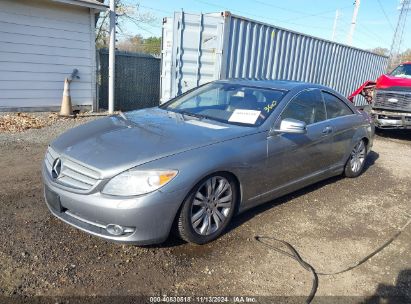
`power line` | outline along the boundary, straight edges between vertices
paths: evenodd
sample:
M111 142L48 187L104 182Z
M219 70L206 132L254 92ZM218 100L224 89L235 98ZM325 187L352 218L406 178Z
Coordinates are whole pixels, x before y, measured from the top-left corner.
M118 35L126 38L129 39L135 38L137 36L136 34L132 35L134 34L129 34L124 31L120 26L117 26L117 28L121 31L117 33ZM157 35L150 31L148 31L148 30L138 26L141 29L148 32L149 33L150 33L155 36L157 36Z
M390 43L388 39L387 41L387 38L384 38L367 27L360 22L359 21L359 25L356 29L356 32L360 33L364 38L365 36L368 38L374 40L378 39L378 41L380 41L387 45L387 47ZM344 27L351 25L349 24L351 23L346 20L342 20L344 21L340 23L341 28L342 27L346 26ZM340 28L336 30L342 34L343 34L344 29Z
M273 4L258 0L252 0L256 3L271 7L278 9L295 13L302 15L302 16L295 17L288 19L283 20L279 20L262 16L261 15L251 14L248 12L242 11L235 9L230 9L227 7L202 0L195 0L195 1L211 6L239 12L240 13L248 15L252 15L257 17L271 20L275 20L275 22L283 22L288 23L288 21L292 21L297 19L301 19L313 17L323 15L331 12L335 12L335 9L312 14L308 14L304 12L296 10L278 6ZM342 8L340 9L342 10L350 7L352 6L347 6ZM333 19L334 18L328 17L325 18Z
M310 14L306 14L300 11L286 8L275 5L259 0L252 0L256 3L263 5L268 6L282 10L291 12L299 14L303 14L303 16L297 16L293 18L281 20L276 19L240 10L235 9L231 9L225 6L203 0L193 0L195 1L204 4L208 6L231 11L235 13L243 14L246 16L251 16L259 19L266 20L271 23L284 23L301 27L325 30L329 31L331 29L329 27L319 26L308 24L302 24L293 21L296 20L320 16L331 12L335 12L335 9L331 11L331 10L322 11L317 13ZM377 39L381 41L387 41L376 33L361 25L365 29L357 28L357 30L363 36L373 40ZM139 4L139 7L154 11L161 12L172 16L174 12L162 9L144 5ZM338 9L340 10L344 10L352 7L352 5L348 5ZM338 34L342 34L342 30L337 29ZM340 25L344 24L344 19L339 20L343 21ZM162 27L160 26L148 25L154 27ZM322 17L324 18L335 19L330 17ZM141 28L141 24L136 26ZM147 31L147 30L142 28L143 30Z
M394 33L393 39L390 50L390 59L389 66L395 64L399 57L400 50L403 38L404 28L405 28L408 12L410 9L411 0L402 0L400 4L400 12L397 23Z
M367 32L362 29L359 26L356 30L358 34L371 40L374 41L377 39L380 41L384 41L384 44L388 45L389 43L388 41L382 38L371 32Z
M390 42L378 34L374 32L367 27L365 25L361 24L361 29L357 28L357 30L362 30L369 33L369 34L374 36L375 38L379 39L379 40L389 44Z
M277 6L270 3L267 3L263 1L257 0L253 0L254 2L267 6L279 9L286 11L293 12L302 15L302 16L295 17L283 20L279 20L282 22L294 20L307 18L319 16L330 13L335 13L335 9L323 11L318 13L310 14L308 14L305 12L300 11L286 8ZM344 6L346 7L339 8L339 10L343 10L349 8L351 8L351 6ZM334 19L334 17L330 17L326 16L328 17L322 17L325 18L330 19Z
M159 35L147 29L142 26L138 22L134 22L135 25L142 30L153 35L153 36L157 36Z
M132 17L126 14L123 15L136 26L142 30L155 36L156 36L158 35L153 32L147 29L140 24L142 23L136 20Z
M305 16L295 17L291 19L286 19L285 21L291 20L304 19L304 18L317 17L326 14L331 13L335 13L336 8L332 10L329 10L318 13L303 15ZM351 8L351 6L345 6L347 7L338 8L338 10L345 10L343 9ZM325 16L322 18L329 19L334 19L334 17L331 17Z
M209 6L215 7L221 9L227 9L228 11L228 8L224 6L219 5L205 1L199 0L194 0L203 4L205 4ZM237 10L237 11L241 12L238 10Z
M312 14L307 14L303 16L297 17L291 19L279 20L279 22L283 22L291 24L299 25L314 28L329 30L328 28L308 25L291 22L290 21L298 19L301 19L309 17L314 17L318 16L332 12L335 12L335 10L329 11L331 10L329 10L318 13ZM286 10L301 14L305 13L295 10L281 8L275 5L270 4L272 3L267 3L263 1L258 0L254 0L254 2L259 3L264 5ZM387 43L386 39L383 38L377 34L366 28L365 29L368 33L368 34L361 30L357 28L357 32L358 31L362 31L363 35L367 35L367 36L371 35L378 39L386 42ZM343 10L353 7L350 5L339 8L339 10ZM334 19L334 17L325 17L323 18Z
M325 27L311 25L303 24L285 20L280 20L260 15L255 14L251 14L250 12L243 11L235 9L230 9L226 7L212 3L202 0L194 0L194 1L214 7L221 9L226 9L236 13L236 12L242 14L260 19L267 20L274 23L283 23L301 26L312 28L327 30L329 30L329 28Z
M161 9L151 7L139 4L139 8L140 7L151 10L161 12L172 15L174 12Z
M282 10L296 13L301 14L305 14L304 12L300 12L300 11L287 8L277 6L270 3L267 3L263 1L258 0L254 0L254 2L267 6L275 8Z
M394 27L391 22L386 13L380 0L377 0L378 3L380 8L384 15L392 30L394 31Z
M162 29L162 26L158 24L147 23L145 22L140 22L145 24L143 25L145 26L149 26L147 27Z
M363 30L360 25L356 30L356 33L360 36L368 39L369 40L374 41L377 39L380 41L384 41L384 44L388 46L389 44L388 40L384 39L376 34L371 32L368 32L364 30ZM340 42L341 43L345 43L343 36L346 35L346 31L342 28L338 28L336 31L336 38L335 40ZM347 22L346 26L348 24Z

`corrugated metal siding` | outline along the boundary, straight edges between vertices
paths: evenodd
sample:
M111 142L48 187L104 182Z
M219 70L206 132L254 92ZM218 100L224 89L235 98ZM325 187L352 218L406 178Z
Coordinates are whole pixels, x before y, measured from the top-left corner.
M298 33L238 16L230 15L224 17L220 14L202 14L175 13L174 18L166 21L163 32L170 29L173 23L174 35L163 35L167 40L167 48L177 51L171 54L163 47L163 76L167 70L170 78L162 84L162 102L196 86L195 80L209 81L219 79L234 78L281 79L319 83L334 88L346 97L365 81L375 79L384 72L387 62L387 58L359 49ZM207 59L202 57L204 52L210 52L210 48L206 49L204 35L201 29L210 28L210 36L214 41L219 42L212 46L211 51L215 56ZM196 64L205 65L212 71L219 71L216 73L204 73ZM190 41L194 45L189 45L186 41Z
M219 78L221 61L223 36L222 34L224 26L222 18L203 14L197 14L175 13L174 18L168 19L163 25L162 69L161 76L161 100L165 101L192 88Z
M387 58L362 50L301 34L254 21L233 15L228 20L230 38L227 45L224 49L228 54L226 70L222 72L225 78L247 78L284 79L319 83L333 88L342 94L347 96L365 81L375 79L384 72L387 62Z
M95 98L95 75L94 26L94 14L87 8L79 7L40 0L34 2L27 0L1 0L0 5L0 109L19 108L52 108L60 106L61 102L64 80L75 68L79 70L80 79L73 82L71 86L72 101L74 105L93 105Z

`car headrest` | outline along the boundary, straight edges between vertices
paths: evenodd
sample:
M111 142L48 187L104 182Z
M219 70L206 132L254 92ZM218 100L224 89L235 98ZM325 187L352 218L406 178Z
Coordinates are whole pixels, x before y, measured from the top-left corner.
M257 97L251 94L244 97L234 96L233 95L230 99L229 111L230 109L232 110L236 108L239 109L254 109L258 108L258 104Z

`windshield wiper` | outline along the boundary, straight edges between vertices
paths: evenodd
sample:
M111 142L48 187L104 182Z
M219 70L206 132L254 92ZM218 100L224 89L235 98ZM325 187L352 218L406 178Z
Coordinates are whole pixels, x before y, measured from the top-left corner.
M181 113L179 114L195 117L200 119L204 119L208 117L206 116L201 114L189 112L187 111L178 111L178 113Z

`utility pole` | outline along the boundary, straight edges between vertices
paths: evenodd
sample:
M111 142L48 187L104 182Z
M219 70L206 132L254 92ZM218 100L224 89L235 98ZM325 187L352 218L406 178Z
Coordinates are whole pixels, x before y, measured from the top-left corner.
M360 5L360 0L355 0L354 4L354 6L355 4L353 13L352 18L350 29L347 39L347 43L348 45L352 45L352 40L356 25L357 17Z
M400 10L399 16L398 19L393 38L390 51L388 69L392 68L394 65L398 63L398 58L400 51L403 37L404 29L405 28L408 11L410 10L410 0L402 0L398 9Z
M108 109L110 115L114 112L115 84L115 54L116 32L116 5L115 0L110 0L109 16L110 24L110 31L109 54L109 73L108 96Z
M333 27L332 37L331 40L334 41L335 41L336 32L338 21L340 14L339 10L337 8L335 15L335 17Z

